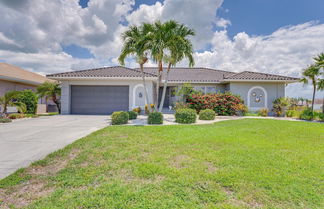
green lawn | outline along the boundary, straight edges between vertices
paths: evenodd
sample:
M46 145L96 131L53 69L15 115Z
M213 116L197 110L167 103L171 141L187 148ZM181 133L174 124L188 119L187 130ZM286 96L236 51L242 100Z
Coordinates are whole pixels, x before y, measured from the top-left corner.
M324 208L324 124L304 122L283 121L264 119L243 119L245 120L226 121L209 125L153 126L120 126L108 127L92 134L34 164L28 168L19 171L0 182L0 201L2 205L23 207L27 205L31 208L187 208Z

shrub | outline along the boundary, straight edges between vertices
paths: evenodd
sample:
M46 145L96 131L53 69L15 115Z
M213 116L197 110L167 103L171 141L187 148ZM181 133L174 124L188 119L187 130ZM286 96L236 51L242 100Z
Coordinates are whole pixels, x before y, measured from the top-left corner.
M129 114L127 112L121 111L117 111L119 112L113 112L112 117L112 125L114 125L127 124L129 119Z
M247 114L248 110L247 106L241 103L239 104L238 104L233 108L236 109L236 115L243 116Z
M145 114L149 114L150 112L150 111L147 104L145 106L145 111L144 109L145 113ZM154 104L150 104L150 108L152 112L153 111L155 107L155 105Z
M313 119L315 115L310 108L308 108L303 111L302 112L300 115L300 119L307 120L313 120Z
M32 114L25 114L25 117L28 118L36 118L40 116L33 114Z
M268 115L269 110L267 108L263 108L259 110L257 114L259 115L257 116L267 117Z
M289 103L289 99L284 97L280 97L273 101L273 109L272 109L275 114L277 117L282 116L286 108L288 107Z
M8 123L13 121L9 118L0 118L0 123Z
M324 122L324 113L319 113L318 116L319 120L323 122Z
M243 100L238 96L236 96L228 92L226 93L211 94L203 95L198 94L190 95L187 99L187 101L189 108L194 109L198 112L205 109L213 109L217 115L236 115L239 107L239 104L243 104Z
M199 119L202 120L213 120L215 119L215 115L216 115L215 111L210 109L206 109L201 111L200 111L199 115Z
M16 119L23 118L26 116L24 114L16 113L12 113L14 114L9 114L8 117L10 119Z
M299 118L301 113L301 111L295 110L287 110L286 113L286 117L288 117Z
M163 114L160 112L151 112L153 113L149 113L148 118L148 124L163 124Z
M132 110L132 111L138 113L136 114L140 114L142 110L141 107L137 107Z
M196 111L192 109L178 109L177 111L176 109L175 116L176 122L179 123L188 124L197 122L196 121Z
M138 112L130 111L128 112L129 116L130 121L131 120L136 119L138 114L136 113Z
M26 113L29 114L35 114L37 110L38 97L35 92L34 92L31 90L23 90L18 94L17 101L24 103L26 106Z
M174 105L174 110L180 109L184 109L188 108L188 104L187 104L183 102L176 102L175 107Z

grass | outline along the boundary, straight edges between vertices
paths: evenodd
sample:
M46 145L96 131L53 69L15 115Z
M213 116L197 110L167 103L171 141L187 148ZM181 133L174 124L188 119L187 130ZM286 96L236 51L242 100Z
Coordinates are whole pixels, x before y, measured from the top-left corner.
M47 208L211 208L324 208L324 125L318 123L283 121L264 119L245 119L241 120L219 122L212 125L146 126L113 126L98 131L56 152L26 168L0 181L0 201L4 205L12 207Z
M57 112L52 112L48 113L36 114L39 116L52 116L60 114Z

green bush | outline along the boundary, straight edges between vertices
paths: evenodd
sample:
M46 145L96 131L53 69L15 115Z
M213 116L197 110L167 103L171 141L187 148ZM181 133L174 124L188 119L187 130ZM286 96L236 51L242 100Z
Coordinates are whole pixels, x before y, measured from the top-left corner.
M288 117L299 118L301 113L301 111L295 110L287 110L286 113L286 117Z
M193 94L188 96L187 99L187 103L189 108L194 109L199 113L201 110L208 109L213 109L217 115L228 115L230 116L238 114L239 111L243 116L247 110L242 99L238 96L234 95L229 92L225 92L227 93L207 94L204 95L200 94Z
M27 89L29 90L24 90L20 92L17 98L17 101L24 103L26 106L26 113L29 114L35 114L37 110L38 97L35 92L32 92L34 91Z
M10 119L16 119L23 118L26 116L24 114L16 113L11 113L13 114L9 114L8 117Z
M302 112L300 115L300 119L307 120L313 120L315 116L315 113L313 112L312 111L310 108L308 108L303 111Z
M139 115L137 113L133 111L130 111L128 112L129 116L129 120L137 119L137 115Z
M9 118L0 118L0 123L8 123L13 121Z
M129 114L127 112L123 111L119 111L117 112L113 112L112 117L112 125L114 125L127 124L129 119Z
M277 117L283 116L285 110L289 105L289 99L284 97L282 97L275 99L273 102L273 107L272 111L274 112Z
M188 124L197 122L196 121L196 111L192 109L178 109L177 111L176 109L175 116L176 122L179 123Z
M202 120L214 120L216 115L215 111L211 109L206 109L201 111L200 111L199 115L199 119Z
M267 117L268 116L268 112L269 112L267 108L263 108L259 110L257 114L259 115L257 116Z
M25 114L25 117L28 118L36 118L40 116L33 114L32 114Z
M149 113L148 118L148 124L163 124L163 114L159 112L151 112L153 113Z
M318 116L319 120L323 122L324 122L324 113L319 113Z

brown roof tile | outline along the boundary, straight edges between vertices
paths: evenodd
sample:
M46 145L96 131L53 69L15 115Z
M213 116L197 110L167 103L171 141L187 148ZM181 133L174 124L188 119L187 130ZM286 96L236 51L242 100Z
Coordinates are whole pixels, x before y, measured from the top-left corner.
M219 82L223 81L223 78L227 76L235 75L237 73L227 71L217 70L208 68L204 68L200 67L192 68L178 67L180 68L173 68L170 70L169 79L170 82L197 82L195 83L204 82ZM156 67L148 67L144 68L144 72L146 72L157 75L158 68ZM164 68L162 79L164 79L166 74L166 69Z
M138 71L133 69L120 66L117 66L113 67L107 67L92 69L75 71L60 73L47 75L47 77L54 78L75 77L141 77L141 73ZM147 73L145 73L146 78L147 77L155 77L155 75Z
M244 72L239 73L229 76L225 77L224 81L225 80L272 80L279 81L296 80L296 81L300 79L292 77L278 75L272 74L263 73L247 71L242 71Z

